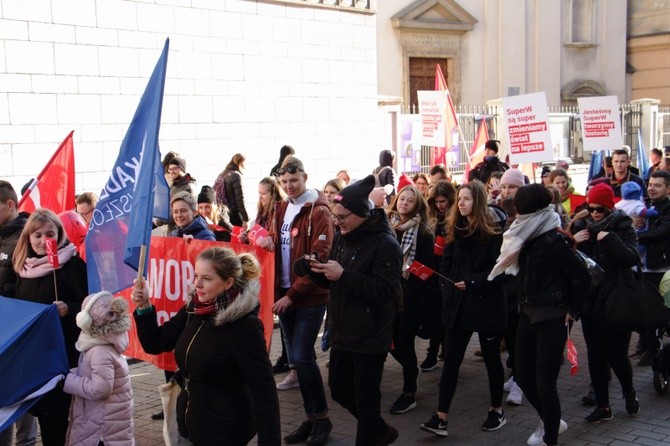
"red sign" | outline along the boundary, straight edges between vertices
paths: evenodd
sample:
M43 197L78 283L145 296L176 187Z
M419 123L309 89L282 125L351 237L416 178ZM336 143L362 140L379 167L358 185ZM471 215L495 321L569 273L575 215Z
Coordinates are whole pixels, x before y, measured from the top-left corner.
M255 224L253 228L250 229L247 235L251 243L255 244L263 238L267 237L269 234L267 230L259 224Z
M274 321L272 310L274 299L274 253L255 246L243 244L193 240L187 243L184 239L173 237L152 237L149 260L147 266L148 275L147 282L150 292L150 301L156 308L158 322L160 326L177 313L188 301L188 286L193 282L195 261L198 254L207 248L216 246L229 248L238 253L248 252L255 255L261 266L260 312L259 317L263 323L266 342L269 351ZM125 353L127 356L147 361L164 370L176 370L173 352L156 355L150 355L144 352L138 339L134 323L129 334L129 346ZM127 299L132 310L135 305L130 301L131 287L119 293Z

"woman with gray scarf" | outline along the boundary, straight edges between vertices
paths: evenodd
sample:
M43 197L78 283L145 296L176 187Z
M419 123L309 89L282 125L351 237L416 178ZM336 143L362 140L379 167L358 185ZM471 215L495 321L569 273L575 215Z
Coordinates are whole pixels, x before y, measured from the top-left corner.
M488 279L493 280L503 273L517 277L519 285L520 313L516 341L516 381L541 418L539 426L526 442L530 445L556 445L558 435L567 429L567 425L561 418L561 408L556 385L568 334L569 322L579 315L584 297L589 290L590 276L585 265L575 252L573 239L561 230L561 220L551 204L553 194L542 184L532 184L519 189L514 199L517 217L503 237L503 242L500 255Z

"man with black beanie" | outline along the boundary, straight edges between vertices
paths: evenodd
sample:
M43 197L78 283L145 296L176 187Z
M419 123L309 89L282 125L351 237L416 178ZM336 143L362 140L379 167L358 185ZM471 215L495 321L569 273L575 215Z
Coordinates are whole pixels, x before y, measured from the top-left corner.
M374 175L369 176L345 188L334 198L332 210L333 218L340 230L335 238L329 260L324 264L312 259L311 268L314 272L323 274L331 283L328 310L328 323L331 349L330 358L329 384L332 398L357 418L356 445L387 445L396 440L399 434L397 430L385 422L380 415L381 392L380 387L385 359L391 347L393 321L396 313L396 302L401 299L400 279L401 275L402 253L383 210L374 208L368 197L375 185Z
M498 158L499 144L499 140L488 140L485 144L485 156L483 161L478 164L469 172L468 181L479 180L486 185L492 173L497 172L503 172L511 168L507 164L503 162Z

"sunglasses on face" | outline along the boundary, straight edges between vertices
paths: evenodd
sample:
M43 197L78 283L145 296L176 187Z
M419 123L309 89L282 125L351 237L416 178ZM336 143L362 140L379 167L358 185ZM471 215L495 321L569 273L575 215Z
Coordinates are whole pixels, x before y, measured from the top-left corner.
M606 212L607 208L601 206L598 206L594 207L587 207L589 213L593 213L596 212L601 213L601 214Z
M298 171L302 172L302 168L301 170L298 166L291 165L286 167L278 170L279 175L282 175L286 173L293 174L297 173Z

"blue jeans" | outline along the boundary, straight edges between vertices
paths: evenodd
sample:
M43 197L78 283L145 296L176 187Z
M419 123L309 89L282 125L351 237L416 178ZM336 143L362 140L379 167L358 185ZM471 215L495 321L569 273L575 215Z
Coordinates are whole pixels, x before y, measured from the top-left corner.
M328 411L323 382L321 374L316 362L316 354L314 346L321 326L326 309L326 304L320 306L300 308L290 308L278 317L283 331L289 363L294 366L297 372L305 410L309 419L321 418L327 416Z
M26 413L14 421L16 422L4 431L0 433L0 446L11 446L15 435L16 439L16 446L34 446L36 442L37 430L37 419L28 413ZM16 426L16 432L12 427Z

